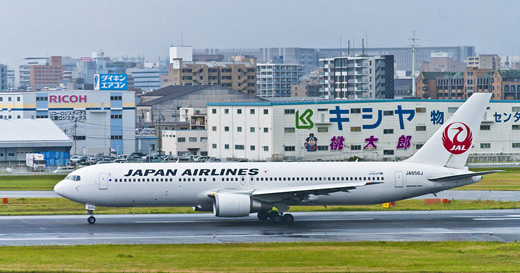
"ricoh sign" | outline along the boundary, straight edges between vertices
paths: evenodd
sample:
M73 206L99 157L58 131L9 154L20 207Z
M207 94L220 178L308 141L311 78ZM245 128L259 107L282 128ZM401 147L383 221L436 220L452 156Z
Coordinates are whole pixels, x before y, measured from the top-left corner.
M86 103L87 101L87 95L49 95L49 103Z

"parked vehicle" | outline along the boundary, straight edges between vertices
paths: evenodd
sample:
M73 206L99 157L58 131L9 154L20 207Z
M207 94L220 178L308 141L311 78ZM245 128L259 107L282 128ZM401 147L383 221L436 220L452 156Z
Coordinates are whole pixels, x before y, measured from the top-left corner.
M45 159L43 154L32 153L28 153L27 155L26 153L26 166L32 171L42 171L45 169L46 163Z
M66 165L68 166L58 166L58 168L57 169L53 171L53 173L62 174L66 174L70 173L75 170L77 169L72 166Z

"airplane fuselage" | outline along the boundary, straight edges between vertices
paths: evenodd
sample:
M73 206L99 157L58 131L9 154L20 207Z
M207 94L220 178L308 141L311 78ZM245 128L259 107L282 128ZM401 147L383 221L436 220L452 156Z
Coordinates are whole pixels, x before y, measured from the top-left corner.
M63 183L67 183L67 187L62 188L68 192L61 192L75 202L100 206L117 206L121 207L146 206L197 206L210 209L213 201L207 194L227 191L251 193L257 190L310 185L369 182L375 184L344 191L312 195L300 200L293 200L287 205L354 205L375 204L399 200L436 192L477 182L482 178L478 176L447 182L430 182L428 178L458 174L468 172L463 170L414 163L390 162L369 163L365 162L309 162L287 163L248 163L151 163L105 164L86 167L71 173Z

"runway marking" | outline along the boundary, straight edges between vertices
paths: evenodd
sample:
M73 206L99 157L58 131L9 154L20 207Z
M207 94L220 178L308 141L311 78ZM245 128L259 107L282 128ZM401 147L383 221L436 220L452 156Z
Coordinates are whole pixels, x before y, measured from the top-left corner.
M158 236L120 236L122 237L115 236L105 237L107 236L99 237L69 237L65 238L61 237L57 238L42 238L38 237L24 238L0 238L0 242L5 241L33 241L35 240L46 241L89 240L100 240L145 239L160 239L205 238L213 238L217 239L222 238L249 237L293 237L297 236L299 237L322 236L356 236L379 235L413 235L436 234L487 234L487 232L474 232L467 230L462 231L421 231L411 232L407 231L399 232L386 232L364 233L339 232L303 233L295 233L281 234L277 233L273 234L220 234L198 235L180 235Z

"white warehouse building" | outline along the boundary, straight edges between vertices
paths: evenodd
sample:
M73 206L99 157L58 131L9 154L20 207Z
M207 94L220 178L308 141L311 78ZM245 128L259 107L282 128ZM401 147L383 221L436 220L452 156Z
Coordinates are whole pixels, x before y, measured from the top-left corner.
M211 157L245 159L259 161L280 161L346 160L352 157L359 157L365 160L402 160L414 154L458 108L465 101L459 100L408 100L309 101L291 102L208 103L208 153ZM489 105L477 136L474 140L470 157L470 161L515 161L520 159L520 101L492 101Z
M51 119L72 141L72 148L69 154L88 155L103 154L108 156L112 153L129 154L135 151L135 91L106 91L76 90L74 91L12 92L0 93L0 119Z

